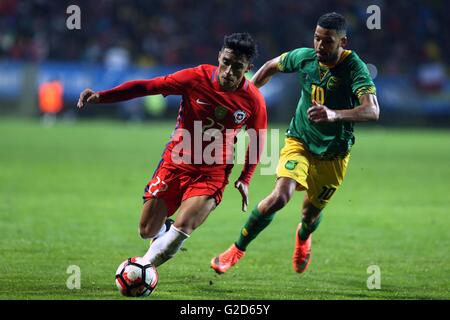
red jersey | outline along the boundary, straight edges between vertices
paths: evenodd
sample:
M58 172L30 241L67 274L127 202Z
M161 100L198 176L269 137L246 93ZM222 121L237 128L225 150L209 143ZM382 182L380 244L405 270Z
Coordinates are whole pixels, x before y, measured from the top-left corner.
M194 68L185 69L169 75L147 80L137 80L127 82L110 90L99 92L101 103L117 102L147 95L161 94L165 96L170 95L181 95L182 97L176 126L170 141L166 146L163 156L163 160L180 168L205 172L209 174L231 170L233 157L233 146L237 141L236 136L240 129L245 126L247 130L252 129L254 134L249 134L250 140L245 163L242 173L239 179L248 184L257 165L265 142L265 131L267 127L267 118L265 102L263 97L257 88L249 81L244 78L236 91L223 91L218 82L217 67L210 65L201 65Z

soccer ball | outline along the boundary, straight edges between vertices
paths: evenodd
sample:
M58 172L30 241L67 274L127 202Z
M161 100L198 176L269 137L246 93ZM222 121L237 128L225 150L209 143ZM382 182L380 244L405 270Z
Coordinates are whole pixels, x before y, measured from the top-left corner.
M126 260L120 264L116 272L116 285L122 295L130 297L136 297L147 296L151 294L155 288L158 282L158 275L155 267L151 264L146 262L140 257L134 257Z

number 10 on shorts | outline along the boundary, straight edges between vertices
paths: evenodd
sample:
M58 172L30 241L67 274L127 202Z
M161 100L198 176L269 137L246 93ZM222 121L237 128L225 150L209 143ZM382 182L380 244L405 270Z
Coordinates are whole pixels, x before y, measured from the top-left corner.
M321 200L326 201L330 199L335 192L337 188L324 186L323 185L322 190L318 197L320 201Z

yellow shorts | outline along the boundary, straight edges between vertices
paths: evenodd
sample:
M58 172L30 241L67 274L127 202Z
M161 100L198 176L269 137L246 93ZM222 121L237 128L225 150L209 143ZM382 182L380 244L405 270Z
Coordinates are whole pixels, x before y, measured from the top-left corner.
M309 199L317 208L322 209L326 206L329 201L341 184L345 175L350 155L342 159L330 160L322 160L310 153L300 140L288 136L285 140L285 145L282 149L277 169L277 177L287 177L293 179L298 183L297 188L298 191L306 190Z

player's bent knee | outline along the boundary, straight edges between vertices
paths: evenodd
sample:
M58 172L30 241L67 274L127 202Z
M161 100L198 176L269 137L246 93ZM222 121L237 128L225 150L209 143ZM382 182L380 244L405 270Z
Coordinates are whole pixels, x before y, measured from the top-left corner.
M270 211L277 211L283 208L289 201L290 200L290 196L284 192L275 191L272 195L271 197L270 206Z
M156 236L157 232L157 231L152 230L148 225L140 225L139 228L139 233L141 238L144 239L150 239Z

